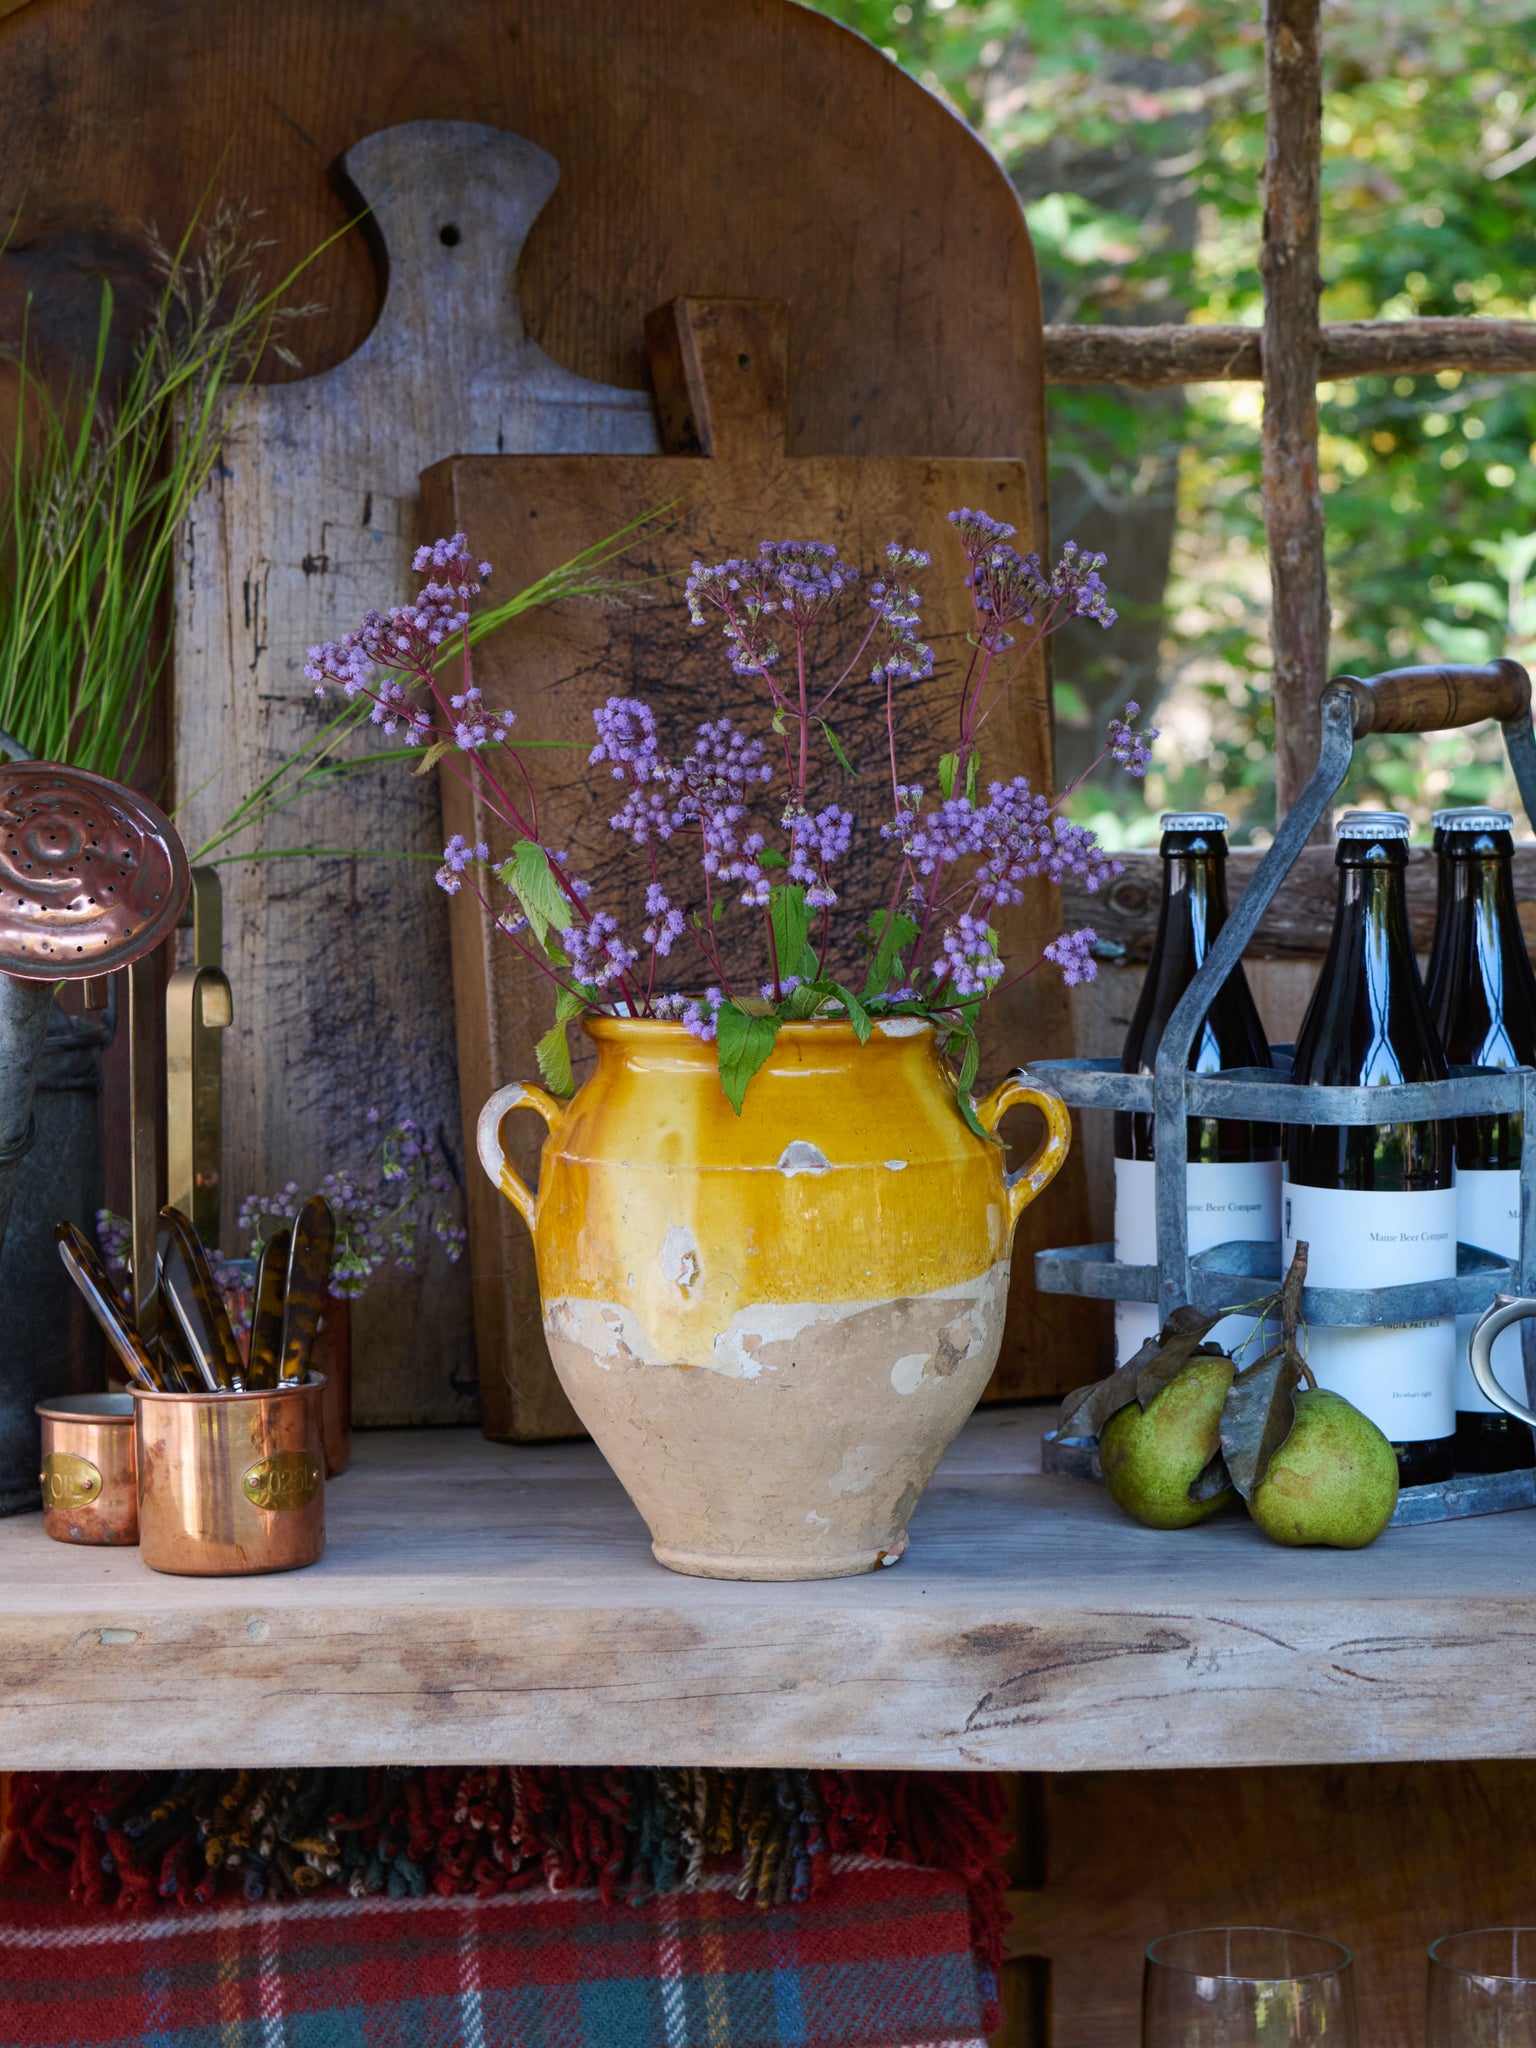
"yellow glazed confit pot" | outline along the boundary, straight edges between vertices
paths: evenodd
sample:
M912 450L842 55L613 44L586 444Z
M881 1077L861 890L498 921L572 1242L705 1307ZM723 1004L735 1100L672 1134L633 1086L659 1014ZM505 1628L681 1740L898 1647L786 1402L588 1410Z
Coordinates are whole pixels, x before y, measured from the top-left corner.
M556 1371L571 1403L649 1525L656 1558L678 1572L737 1579L802 1579L859 1574L901 1558L912 1511L939 1459L976 1405L1000 1352L1015 1223L1067 1157L1071 1126L1059 1096L1020 1073L976 1106L988 1131L1014 1103L1034 1103L1048 1126L1039 1154L1022 1170L1006 1176L1002 1149L966 1127L932 1028L920 1019L889 1019L861 1047L847 1023L786 1023L736 1116L721 1087L715 1049L671 1022L591 1017L597 1069L568 1104L524 1083L498 1089L478 1119L479 1159L533 1233L546 1336ZM516 1108L534 1109L548 1124L536 1194L524 1185L502 1154L501 1123Z

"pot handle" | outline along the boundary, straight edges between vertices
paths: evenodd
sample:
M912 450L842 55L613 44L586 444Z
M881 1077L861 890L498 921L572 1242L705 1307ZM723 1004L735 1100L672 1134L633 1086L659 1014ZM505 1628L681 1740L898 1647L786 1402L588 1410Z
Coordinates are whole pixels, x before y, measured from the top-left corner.
M1499 1294L1474 1328L1471 1337L1469 1361L1474 1380L1485 1397L1507 1413L1536 1429L1536 1414L1499 1384L1492 1370L1492 1352L1494 1341L1506 1328L1536 1314L1536 1300Z
M521 1214L531 1233L536 1223L537 1195L528 1188L503 1153L500 1137L502 1122L511 1111L518 1108L532 1109L541 1115L552 1134L563 1120L567 1107L532 1084L510 1083L497 1090L486 1102L479 1115L476 1137L478 1155L485 1173Z
M1030 1103L1042 1113L1047 1127L1045 1140L1031 1161L1004 1179L1009 1198L1009 1238L1024 1209L1051 1181L1067 1158L1071 1143L1070 1113L1059 1093L1021 1068L1013 1071L990 1095L976 1105L978 1119L987 1131L994 1132L1004 1113L1018 1103Z

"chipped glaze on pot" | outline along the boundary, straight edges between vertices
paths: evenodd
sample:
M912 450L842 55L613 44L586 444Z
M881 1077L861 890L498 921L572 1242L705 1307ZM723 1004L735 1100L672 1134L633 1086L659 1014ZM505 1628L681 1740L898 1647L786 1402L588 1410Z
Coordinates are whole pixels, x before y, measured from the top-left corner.
M1047 1139L1026 1169L1005 1178L1003 1152L966 1128L930 1027L918 1020L891 1020L860 1047L847 1024L786 1024L736 1117L721 1089L714 1050L672 1023L596 1017L584 1024L598 1051L596 1070L569 1104L521 1083L502 1088L484 1106L477 1133L481 1163L533 1231L546 1334L556 1371L573 1406L650 1526L656 1558L677 1571L724 1578L795 1579L852 1575L897 1561L906 1547L908 1519L939 1458L976 1405L1000 1351L1014 1224L1067 1156L1069 1116L1055 1093L1020 1073L977 1106L989 1130L1012 1104L1030 1101L1046 1116ZM501 1123L516 1108L534 1109L549 1124L535 1196L502 1153Z

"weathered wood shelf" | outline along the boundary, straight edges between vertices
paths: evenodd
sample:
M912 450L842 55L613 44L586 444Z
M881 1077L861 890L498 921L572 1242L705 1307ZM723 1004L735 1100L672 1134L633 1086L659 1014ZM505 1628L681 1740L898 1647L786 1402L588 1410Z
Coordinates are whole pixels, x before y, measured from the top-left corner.
M1132 1526L1099 1490L1039 1473L1039 1430L1050 1411L1012 1408L978 1415L945 1462L916 1516L908 1559L882 1576L795 1587L682 1580L653 1563L640 1521L590 1445L501 1447L462 1431L363 1434L353 1470L330 1489L330 1549L317 1568L244 1581L177 1579L152 1574L134 1553L51 1544L34 1515L0 1521L0 1768L506 1761L1079 1769L1536 1756L1536 1516L1521 1514L1391 1532L1366 1553L1285 1552L1237 1517L1167 1536Z

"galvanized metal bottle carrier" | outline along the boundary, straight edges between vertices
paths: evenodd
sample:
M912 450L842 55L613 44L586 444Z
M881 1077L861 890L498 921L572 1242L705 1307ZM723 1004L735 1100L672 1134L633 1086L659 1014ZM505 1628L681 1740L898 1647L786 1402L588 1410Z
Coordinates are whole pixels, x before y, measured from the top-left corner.
M1444 1082L1366 1087L1303 1085L1290 1080L1289 1048L1275 1048L1276 1070L1243 1069L1199 1076L1189 1071L1191 1048L1213 998L1229 976L1348 774L1354 742L1372 732L1434 732L1498 718L1526 813L1536 828L1536 737L1532 730L1530 677L1519 664L1505 659L1483 667L1416 668L1330 682L1322 697L1319 765L1165 1027L1152 1075L1123 1073L1117 1060L1038 1061L1031 1069L1074 1106L1153 1114L1158 1266L1119 1263L1109 1243L1044 1250L1035 1255L1036 1286L1043 1291L1099 1299L1156 1302L1162 1321L1182 1303L1214 1308L1245 1304L1279 1278L1279 1245L1235 1241L1189 1256L1186 1121L1190 1116L1326 1126L1449 1120L1509 1111L1523 1114L1520 1255L1514 1262L1459 1244L1457 1277L1368 1290L1306 1287L1301 1302L1305 1320L1318 1325L1390 1325L1483 1311L1498 1293L1536 1295L1536 1070L1461 1070ZM1536 1505L1536 1473L1469 1475L1403 1492L1395 1521L1428 1521ZM1047 1468L1090 1476L1097 1464L1092 1445L1047 1439ZM1527 1348L1528 1399L1536 1406L1536 1371Z

